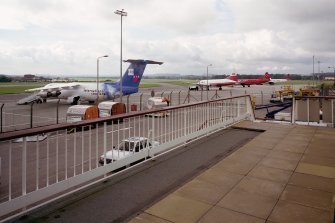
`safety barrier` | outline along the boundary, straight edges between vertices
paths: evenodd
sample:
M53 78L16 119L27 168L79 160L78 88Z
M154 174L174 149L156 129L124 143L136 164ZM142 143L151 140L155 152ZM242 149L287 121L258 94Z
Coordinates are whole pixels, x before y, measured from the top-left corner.
M126 168L140 161L149 159L191 141L232 125L245 119L254 120L254 115L249 94L248 95L198 102L176 106L172 106L154 110L137 112L94 120L74 123L66 123L0 134L1 179L0 192L0 215L3 219L17 213L21 213L75 191L102 180L113 175L113 173L121 168ZM126 140L133 140L135 144L126 149L124 145ZM136 144L136 140L146 138L146 143Z
M305 97L300 96L296 96L293 100L292 123L304 123L308 125L320 125L330 127L334 127L335 109L334 111L335 103L335 97L327 96L317 97L315 96L311 97L303 96Z

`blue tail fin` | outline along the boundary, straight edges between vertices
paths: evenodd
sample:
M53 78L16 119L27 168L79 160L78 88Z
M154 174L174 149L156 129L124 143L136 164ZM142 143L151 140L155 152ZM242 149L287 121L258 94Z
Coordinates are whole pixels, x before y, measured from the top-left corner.
M124 86L126 88L138 88L139 84L141 80L145 69L147 64L157 64L161 65L162 63L163 62L159 62L147 60L140 60L129 59L124 61L125 62L129 62L130 64L126 71L125 72L122 78L122 86Z

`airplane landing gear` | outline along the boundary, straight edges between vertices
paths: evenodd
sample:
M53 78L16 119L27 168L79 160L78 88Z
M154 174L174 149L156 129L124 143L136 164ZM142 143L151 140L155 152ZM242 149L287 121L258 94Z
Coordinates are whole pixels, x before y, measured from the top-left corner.
M80 96L75 97L73 99L73 103L72 101L71 105L77 105L80 98Z

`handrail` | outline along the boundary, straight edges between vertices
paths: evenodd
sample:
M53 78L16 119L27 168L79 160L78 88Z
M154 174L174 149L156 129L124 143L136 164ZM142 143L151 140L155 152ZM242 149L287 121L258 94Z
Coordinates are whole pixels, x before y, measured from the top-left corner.
M78 128L94 124L102 124L107 121L111 121L120 119L129 118L137 116L166 111L190 107L197 105L200 105L215 102L239 98L250 97L250 95L239 95L241 96L236 96L217 99L213 100L189 103L189 104L171 106L163 108L144 111L139 111L126 114L115 115L110 117L106 117L95 119L81 121L74 123L63 123L33 128L2 133L0 135L0 142L3 141L14 139L21 137L32 136L41 134L49 132L73 128Z

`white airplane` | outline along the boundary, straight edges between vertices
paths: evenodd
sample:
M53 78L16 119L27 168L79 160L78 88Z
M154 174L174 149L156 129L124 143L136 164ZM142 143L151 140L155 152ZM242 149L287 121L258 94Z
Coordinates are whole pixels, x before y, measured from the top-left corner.
M268 82L270 85L274 85L276 83L280 83L285 82L289 80L291 80L290 74L287 74L287 78L285 79L276 79L270 78L270 81Z
M97 99L97 83L84 83L74 82L72 83L50 83L43 87L31 89L26 90L29 92L36 92L38 93L28 97L20 100L17 104L25 104L30 103L34 101L41 102L42 100L46 103L46 100L50 98L63 99L72 104L76 104L80 101L87 101L90 103L94 103ZM122 91L123 95L127 95L137 93L140 82L147 64L164 64L161 62L146 60L138 60L131 59L123 61L131 63L128 68L125 72L122 78ZM120 96L120 81L113 83L99 83L98 100L110 100L116 98Z
M201 89L206 88L208 91L209 89L209 87L219 87L219 90L222 90L222 86L229 86L238 84L237 79L237 75L234 73L233 72L230 76L224 79L218 79L200 80L196 85L197 89L196 89L197 91L199 87Z

